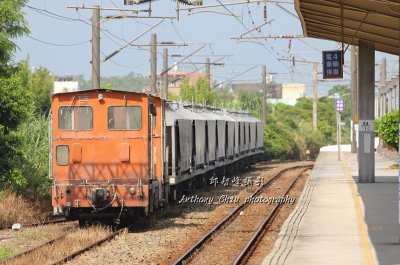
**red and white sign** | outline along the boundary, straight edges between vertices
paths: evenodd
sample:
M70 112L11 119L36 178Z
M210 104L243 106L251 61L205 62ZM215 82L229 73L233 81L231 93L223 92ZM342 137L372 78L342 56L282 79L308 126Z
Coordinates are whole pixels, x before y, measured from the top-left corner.
M335 108L336 112L340 113L344 112L344 100L342 99L336 99L335 102Z

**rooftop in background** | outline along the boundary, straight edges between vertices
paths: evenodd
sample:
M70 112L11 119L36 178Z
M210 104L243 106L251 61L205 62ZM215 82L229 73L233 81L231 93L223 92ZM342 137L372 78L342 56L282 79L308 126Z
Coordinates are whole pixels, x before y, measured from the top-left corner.
M303 83L281 83L283 84L275 83L267 83L267 97L269 98L293 100L304 97L305 95L305 91L306 85ZM239 94L241 90L242 91L250 93L262 93L262 88L260 83L243 83L239 84L232 84L232 89L235 94Z
M186 78L187 80L188 78L189 85L194 86L199 78L206 78L205 73L201 72L191 72L179 71L175 72L173 71L168 73L168 81L169 83L168 88L168 92L177 95L179 95L180 91L180 86ZM157 78L157 87L161 87L162 78L158 73Z
M399 19L400 11L400 0L373 1L333 0L329 1L323 0L295 0L295 7L300 19L303 30L304 36L349 43L347 44L358 45L359 40L369 41L375 43L376 50L392 54L400 55L400 37L399 33L400 27Z

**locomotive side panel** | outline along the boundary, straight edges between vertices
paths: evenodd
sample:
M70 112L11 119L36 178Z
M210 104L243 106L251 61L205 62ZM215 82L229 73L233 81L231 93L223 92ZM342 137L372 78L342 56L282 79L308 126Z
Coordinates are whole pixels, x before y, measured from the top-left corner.
M234 156L235 150L235 121L228 121L227 124L227 135L226 156L230 158Z
M177 122L178 126L178 130L179 152L179 164L180 172L181 174L190 171L191 164L192 158L192 121L190 120L178 120Z
M249 145L250 139L250 129L249 122L245 122L244 124L245 136L245 151L247 152L249 151L250 143Z
M240 152L241 154L245 152L246 151L245 144L245 123L242 121L240 121L239 124L239 134L240 148Z
M208 161L209 163L213 163L215 161L216 157L215 153L216 147L216 139L215 135L216 129L216 121L214 120L208 120L207 123L207 130L208 148L208 153L207 151Z
M257 126L256 122L251 122L250 125L250 150L255 150L256 148L257 141L256 134Z
M236 121L234 123L234 152L235 156L238 156L240 153L240 147L239 130L240 130L239 123L240 122Z
M203 165L205 164L206 141L206 121L204 120L195 120L194 125L195 123L195 137L194 142L196 150L196 154L195 159L196 166Z
M263 148L264 134L264 124L261 122L257 122L257 147L258 149Z
M225 126L226 121L224 120L217 120L217 139L218 144L217 153L217 160L220 160L225 158L225 136L226 124Z

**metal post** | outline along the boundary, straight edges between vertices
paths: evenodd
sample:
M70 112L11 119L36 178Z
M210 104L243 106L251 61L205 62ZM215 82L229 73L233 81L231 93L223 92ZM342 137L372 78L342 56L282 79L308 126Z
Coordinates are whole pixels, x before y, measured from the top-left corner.
M352 44L351 51L351 115L353 123L352 124L352 136L351 149L351 153L356 153L357 151L357 143L356 128L356 124L358 124L357 105L357 87L358 89L357 82L357 56L356 51L357 53L357 47L353 45Z
M379 90L378 90L380 94L383 93L386 82L386 58L382 58L381 64L380 67L380 75L379 86ZM380 107L381 108L380 113L380 117L382 117L383 116L385 112L383 108L384 108L385 104L384 103L385 98L383 98L379 101L381 102Z
M162 94L163 98L167 99L168 97L168 50L169 49L165 48L163 50L163 74L162 79L163 85Z
M374 138L375 134L374 129L374 102L375 92L375 49L374 44L360 40L359 43L358 65L360 65L358 78L359 90L358 96L359 102L358 106L359 120L359 128L358 167L359 182L371 183L375 182L375 161Z
M212 88L211 79L210 58L206 58L206 65L205 63L206 71L206 78L209 82L209 86L210 90Z
M337 135L336 136L337 144L338 155L338 159L340 162L340 157L339 142L339 114L340 113L336 112L336 121L337 125L336 123L337 127L336 125Z
M383 109L382 116L386 115L387 113L387 103L386 92L385 90L382 94ZM385 88L386 87L382 88L385 89Z
M317 87L317 73L318 65L315 61L313 64L313 128L316 129L317 129L317 104L318 100Z
M341 152L341 113L338 113L338 159L340 162L341 158L340 156Z
M92 12L92 89L100 89L100 23L100 8L97 4Z
M266 66L264 65L262 65L262 88L263 92L262 109L262 115L264 123L265 125L267 121L267 92L266 75Z
M151 57L150 61L151 67L151 93L156 93L157 91L157 47L157 34L152 34L151 37Z
M381 70L380 73L380 84L381 86L385 85L386 81L386 58L382 58L380 70Z

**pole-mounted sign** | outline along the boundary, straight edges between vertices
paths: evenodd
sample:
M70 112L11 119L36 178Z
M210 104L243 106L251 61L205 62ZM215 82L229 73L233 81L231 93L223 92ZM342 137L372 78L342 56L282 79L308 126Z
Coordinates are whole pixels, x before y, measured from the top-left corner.
M343 68L342 55L342 51L338 50L334 50L336 51L324 51L322 52L323 58L323 78L326 79L338 79L343 78Z
M335 109L337 113L341 113L344 112L344 100L339 98L340 99L336 99L335 102Z

